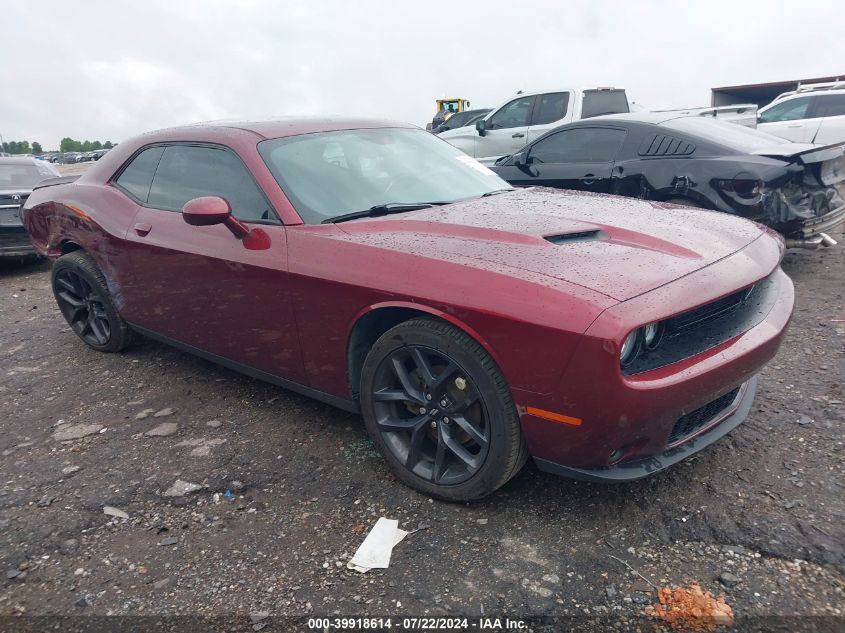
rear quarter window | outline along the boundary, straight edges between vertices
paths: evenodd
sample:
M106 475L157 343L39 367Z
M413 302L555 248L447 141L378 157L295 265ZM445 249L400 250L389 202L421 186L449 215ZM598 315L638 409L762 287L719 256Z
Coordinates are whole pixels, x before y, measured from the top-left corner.
M840 116L845 115L845 94L832 94L830 95L820 95L816 96L815 113L815 117L821 117Z
M147 203L153 178L163 152L163 147L159 146L145 149L133 158L130 163L126 166L115 180L116 184L134 198L143 203Z
M696 148L695 144L680 138L664 134L651 134L647 136L638 149L638 155L651 157L662 156L687 156L693 154Z
M569 97L569 92L543 94L538 96L533 119L531 125L537 125L547 124L561 119L566 115L568 107Z
M626 95L625 90L584 90L582 106L582 118L588 118L608 114L629 113L629 106Z

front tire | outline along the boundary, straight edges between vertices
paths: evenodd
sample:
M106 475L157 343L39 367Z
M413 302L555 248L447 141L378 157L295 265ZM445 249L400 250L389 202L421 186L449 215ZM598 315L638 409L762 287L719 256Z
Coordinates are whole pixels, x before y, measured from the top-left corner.
M93 259L86 252L77 250L62 256L55 261L52 271L52 289L60 310L73 331L91 348L103 352L119 352L130 344L132 336L129 326L120 316L111 298L105 278Z
M518 417L507 383L492 358L476 341L454 326L433 318L419 318L399 324L380 337L369 352L362 369L360 396L362 411L367 429L391 469L401 481L427 495L449 501L470 501L489 495L503 485L521 469L528 456Z

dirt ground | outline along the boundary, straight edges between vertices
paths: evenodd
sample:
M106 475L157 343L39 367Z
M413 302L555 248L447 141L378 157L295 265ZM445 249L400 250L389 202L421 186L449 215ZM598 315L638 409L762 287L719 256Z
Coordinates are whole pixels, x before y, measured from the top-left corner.
M841 631L845 624L845 497L843 490L845 395L845 242L834 250L788 252L783 265L797 287L795 320L779 355L764 371L752 416L735 431L688 462L643 481L613 486L570 481L543 474L531 465L491 498L467 506L435 502L406 488L390 475L355 416L237 374L147 340L116 356L89 351L69 330L55 306L49 287L49 263L0 263L0 467L0 618L0 630L27 621L20 615L230 615L233 630L290 630L273 616L370 615L566 616L590 630L651 628L641 619L645 606L655 602L655 588L696 581L713 594L722 593L740 621ZM360 574L345 565L379 516L398 519L402 529L420 529L395 548L389 569ZM164 496L177 479L199 485L199 490L182 496ZM128 519L103 514L106 505L128 513ZM607 617L610 625L588 624Z

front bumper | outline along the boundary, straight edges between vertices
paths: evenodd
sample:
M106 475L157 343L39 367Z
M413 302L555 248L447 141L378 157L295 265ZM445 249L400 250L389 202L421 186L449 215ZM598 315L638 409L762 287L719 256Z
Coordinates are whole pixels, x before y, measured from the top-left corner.
M555 393L540 394L513 389L528 449L543 470L607 481L636 478L672 464L708 445L742 422L753 397L756 373L777 354L792 314L795 292L791 281L778 266L781 250L774 238L766 234L740 252L674 282L606 310L586 331ZM731 280L731 288L741 289L766 279L772 293L746 330L730 334L730 338L680 360L631 375L623 375L619 367L619 348L627 333L643 324L666 319L668 306L676 306L678 315L693 307L708 304L725 296L725 280ZM737 408L717 424L705 424L695 433L684 434L678 442L676 425L703 409L727 398L739 388ZM532 409L559 414L560 421L540 418Z
M14 225L4 225L0 227L0 257L18 257L34 255L36 251L31 243L25 227Z
M712 444L734 429L746 419L751 409L756 392L758 379L755 375L747 382L743 384L734 402L723 411L715 415L706 426L705 430L675 447L655 456L628 462L622 462L608 468L577 468L564 466L541 458L534 458L536 464L540 470L565 477L582 480L607 483L631 481L649 476L667 468L691 456Z

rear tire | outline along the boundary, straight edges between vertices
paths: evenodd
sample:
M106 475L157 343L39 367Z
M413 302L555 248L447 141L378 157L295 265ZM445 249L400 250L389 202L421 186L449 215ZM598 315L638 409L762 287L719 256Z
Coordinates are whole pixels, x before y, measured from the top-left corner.
M92 257L83 251L77 250L62 256L54 263L52 271L52 289L60 310L71 328L90 348L103 352L117 352L127 347L132 341L132 333L128 325L120 316L111 298L105 278Z
M379 338L370 350L362 369L360 396L361 408L367 429L391 469L401 481L429 496L448 501L471 501L489 495L507 482L523 467L528 457L517 414L507 383L492 358L476 341L454 326L434 318L418 318L397 325Z

